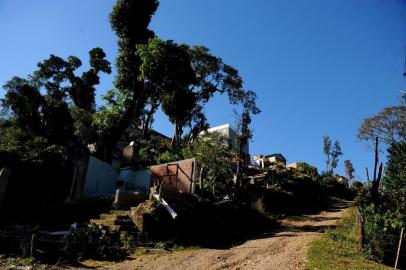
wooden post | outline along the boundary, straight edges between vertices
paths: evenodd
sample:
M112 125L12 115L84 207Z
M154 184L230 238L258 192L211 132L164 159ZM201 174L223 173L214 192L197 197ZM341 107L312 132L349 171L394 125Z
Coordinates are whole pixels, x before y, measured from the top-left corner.
M404 228L402 228L401 231L399 242L397 253L396 258L394 269L397 269L398 261L401 248L403 237L404 232Z
M31 240L30 255L31 259L33 257L34 247L34 242L35 234L32 234Z
M358 247L360 251L362 251L364 247L365 238L364 223L364 219L361 212L359 208L358 209L358 215L357 213L358 221L359 232Z

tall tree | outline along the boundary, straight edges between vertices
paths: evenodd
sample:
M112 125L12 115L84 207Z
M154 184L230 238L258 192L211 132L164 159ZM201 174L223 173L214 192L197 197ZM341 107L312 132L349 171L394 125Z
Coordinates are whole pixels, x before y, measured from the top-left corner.
M147 87L151 89L150 101L151 111L153 113L160 104L163 110L168 116L170 121L174 124L175 128L172 144L175 148L179 145L184 126L192 119L192 110L196 107L197 97L190 87L196 80L194 70L192 69L190 56L186 45L179 45L171 41L165 41L155 38L149 41L147 45L139 45L137 53L141 58L142 63L140 68L141 72L140 78L144 80ZM152 116L149 115L147 119L149 122ZM143 124L148 125L149 123Z
M389 146L392 144L406 139L406 106L404 103L398 106L393 106L384 108L383 111L379 112L377 115L364 119L362 124L359 130L358 137L359 139L369 141L373 143L375 142L375 138L378 138L380 142L382 142Z
M329 136L323 136L323 151L326 156L326 173L331 174L332 174L334 170L337 166L339 161L339 158L342 154L342 152L340 144L338 140L335 141L334 145L332 145L332 142Z
M346 174L346 176L349 181L350 187L352 184L352 182L354 178L354 174L355 170L351 161L349 160L345 160L344 163L345 170Z
M170 41L163 41L155 37L144 45L137 45L137 52L141 59L141 77L149 88L153 91L151 108L150 112L154 112L160 105L175 126L173 141L175 147L179 142L185 126L190 129L189 137L186 141L191 142L202 131L208 128L208 124L204 112L204 108L207 103L216 93L228 95L230 103L234 105L242 105L246 114L256 114L260 112L255 103L256 96L254 92L243 90L242 85L242 80L237 70L223 63L221 59L210 54L207 48L200 46L191 47L184 44L180 45ZM152 118L147 116L148 121Z
M336 140L332 149L331 154L331 169L330 173L333 173L334 170L337 166L339 161L339 157L343 154L341 148L340 144L338 140Z
M331 148L332 144L331 140L329 136L323 136L323 152L326 156L326 172L330 172L331 156Z
M19 196L9 196L20 198L9 204L17 208L22 207L39 206L66 199L71 182L72 164L85 154L87 144L93 135L92 118L95 108L94 95L95 87L99 82L99 72L110 72L110 65L105 59L105 54L99 47L90 51L90 68L79 75L77 70L81 65L81 61L77 57L71 56L65 59L53 55L38 64L38 69L26 79L14 77L4 85L5 93L2 103L3 109L6 113L6 117L1 121L0 134L0 166L9 166L13 171L13 181L9 187L11 194L19 194ZM26 189L21 189L22 185Z
M11 112L8 113L20 128L26 131L32 135L43 135L44 127L42 120L42 109L45 103L45 99L41 94L38 88L29 81L19 77L14 77L6 83L3 87L6 93L2 101L2 105L5 110Z
M29 131L33 136L45 136L50 142L63 145L73 141L75 136L83 145L89 142L81 135L83 130L75 130L75 128L89 129L89 125L79 124L87 116L89 121L94 112L95 104L94 94L96 85L99 84L99 72L111 73L110 63L105 59L105 54L102 49L96 48L89 51L90 59L89 57L90 68L79 76L74 73L83 64L76 56L71 56L66 59L53 55L38 64L38 70L33 73L28 79L23 79L18 77L14 77L3 86L6 91L5 97L2 101L3 107L12 111L12 116L19 126L25 130ZM72 100L73 105L69 106Z
M117 75L115 81L115 87L125 95L127 95L124 106L125 110L116 120L112 121L112 125L104 131L103 136L99 142L100 155L107 161L111 159L112 151L131 123L139 124L142 115L149 96L149 88L145 86L144 81L139 78L141 61L139 56L136 52L138 44L146 44L150 38L154 37L154 32L148 29L149 24L159 5L157 0L117 0L109 17L112 29L116 34L118 38L118 54L116 61Z
M385 171L385 175L382 180L383 191L383 195L387 198L388 207L395 213L399 216L406 216L406 142L400 142L392 145L388 150L388 161L387 166Z

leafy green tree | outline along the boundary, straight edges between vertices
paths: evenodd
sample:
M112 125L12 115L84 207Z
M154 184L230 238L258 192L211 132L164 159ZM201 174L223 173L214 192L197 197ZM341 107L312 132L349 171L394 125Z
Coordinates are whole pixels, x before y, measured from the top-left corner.
M196 157L200 168L200 177L204 188L210 191L215 195L217 190L220 186L225 187L230 184L233 178L233 171L234 163L233 161L235 154L230 151L227 138L223 135L214 131L213 133L209 133L194 140L192 144L188 145L183 151L184 157L189 158Z
M387 166L385 171L385 175L382 180L383 194L388 205L387 206L393 212L404 218L406 222L406 142L401 142L392 145L388 150L388 161Z
M99 82L99 72L110 72L109 63L104 59L105 54L99 47L89 51L90 57L90 69L77 76L77 69L81 66L81 62L78 58L71 56L65 59L52 55L47 59L38 64L38 69L26 79L14 77L4 85L5 94L1 102L3 112L0 133L0 166L6 166L11 167L13 180L9 186L11 194L19 194L18 198L25 198L11 203L15 207L24 207L24 204L36 205L59 201L66 199L69 190L73 163L84 155L86 150L86 144L95 140L92 116L95 110L94 93L95 87ZM21 186L26 187L21 191Z
M315 179L319 174L317 168L307 163L303 162L298 162L297 165L297 170Z
M323 152L326 156L326 172L330 172L331 156L331 144L332 146L331 139L328 137L330 136L323 136Z
M144 113L144 109L149 98L151 89L145 86L144 81L140 79L140 69L141 61L139 56L136 51L139 44L146 44L150 38L154 38L154 32L147 28L158 7L158 0L117 0L113 8L109 18L111 26L118 38L118 55L116 59L116 63L117 73L115 81L115 85L116 89L126 96L124 106L123 112L115 118L111 120L111 124L108 128L104 129L103 135L98 143L99 155L104 157L105 160L110 160L113 149L131 124L138 125Z
M334 170L337 166L339 161L339 157L343 154L341 148L339 141L335 141L334 145L332 145L332 142L329 136L323 136L323 152L326 156L326 173L332 174Z
M42 121L41 110L45 103L45 100L38 89L32 83L25 79L18 77L14 77L4 85L3 88L6 92L2 103L3 108L7 111L9 115L17 125L17 126L33 135L38 135L43 134L44 126Z
M338 140L336 140L332 149L331 154L331 169L330 173L333 173L334 170L337 166L339 161L339 157L343 154L341 148L340 144Z
M138 45L138 53L142 59L141 72L141 77L146 83L151 90L155 92L152 96L151 101L155 102L151 107L161 105L164 113L168 115L170 121L174 124L175 128L172 145L178 148L183 131L183 127L192 119L192 112L196 105L197 98L195 94L189 87L195 80L195 75L191 65L191 60L185 45L179 45L171 41L164 42L156 38L150 40L146 46Z
M6 93L1 105L11 112L10 117L21 128L27 131L33 136L45 136L49 142L61 145L65 145L73 142L78 141L84 144L88 143L92 135L88 133L91 116L94 112L95 104L94 94L95 90L95 85L99 84L99 72L111 73L111 69L109 64L102 49L96 48L89 51L90 59L89 58L90 68L79 76L74 73L82 64L78 57L70 56L65 60L57 56L53 55L38 64L38 70L33 73L28 79L23 79L18 77L14 77L4 85ZM73 106L68 105L73 100Z
M153 94L150 100L151 112L155 112L158 107L162 106L163 110L169 117L175 128L173 140L175 147L179 144L185 125L190 130L187 141L191 142L202 131L208 128L207 120L204 114L204 107L214 94L219 93L228 95L230 103L234 105L243 105L245 112L245 117L248 123L248 113L258 114L260 111L256 106L255 100L256 96L253 91L245 91L242 87L242 80L235 69L223 63L221 59L210 54L207 48L200 46L191 47L177 44L172 41L165 41L155 38L150 40L147 45L137 45L137 52L142 61L141 70L141 78L151 90ZM151 115L149 115L146 127L150 124Z

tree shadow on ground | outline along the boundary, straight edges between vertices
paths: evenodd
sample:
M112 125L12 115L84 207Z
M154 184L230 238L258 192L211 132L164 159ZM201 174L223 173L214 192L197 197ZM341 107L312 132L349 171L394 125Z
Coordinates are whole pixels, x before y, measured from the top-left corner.
M230 237L220 237L213 240L205 241L197 245L204 248L227 249L244 244L246 241L263 239L273 237L296 237L301 233L324 233L327 229L336 228L335 224L329 225L309 224L299 225L285 225L278 221L273 220L269 225L261 228L253 233L246 232L237 232ZM340 201L339 202L333 201L323 209L308 211L303 216L293 216L294 220L300 222L311 222L338 221L339 217L332 217L314 216L324 211L333 212L338 212L351 206L354 202ZM255 222L257 221L252 219L248 222Z

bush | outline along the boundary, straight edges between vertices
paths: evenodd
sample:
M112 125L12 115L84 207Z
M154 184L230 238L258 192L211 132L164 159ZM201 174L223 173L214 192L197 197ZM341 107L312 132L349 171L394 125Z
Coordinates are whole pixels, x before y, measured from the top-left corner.
M318 180L324 193L328 195L329 196L331 196L343 199L353 199L352 193L350 191L346 186L344 183L340 183L333 175L329 174L326 174L321 176Z
M357 248L358 234L354 209L350 209L349 215L335 227L328 229L322 238L312 241L309 246L307 269L333 270L350 269L367 269L371 270L386 269L393 269L365 259L363 255Z
M319 175L318 172L317 168L311 165L304 162L299 162L297 165L297 169L298 171L307 175L314 178L318 176Z
M106 230L102 229L95 225L90 226L74 230L71 230L64 240L64 252L68 259L74 260L81 259L112 260L123 259L127 253L126 249L130 246L123 243L118 232Z
M384 210L382 207L376 206L372 203L363 206L362 210L365 221L365 236L366 242L365 251L369 257L379 261L391 262L396 251L401 227L404 225L403 221L392 213Z

